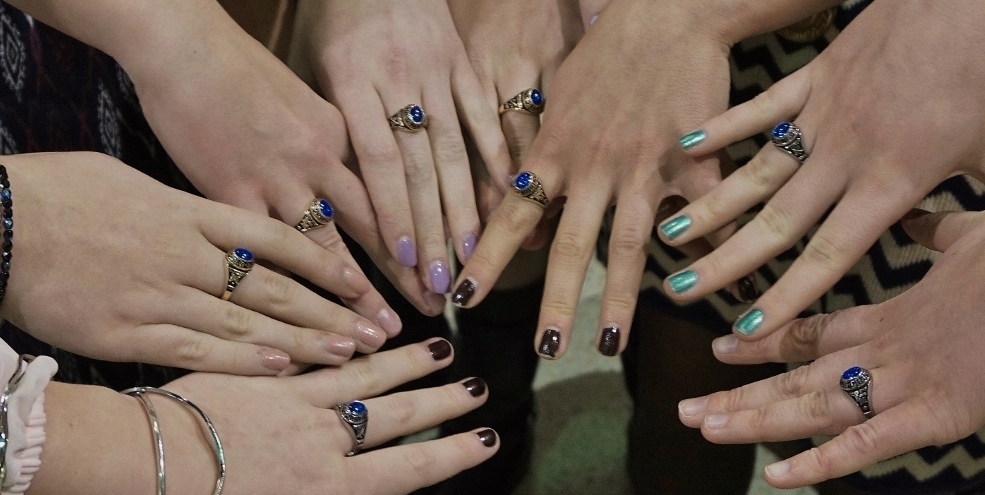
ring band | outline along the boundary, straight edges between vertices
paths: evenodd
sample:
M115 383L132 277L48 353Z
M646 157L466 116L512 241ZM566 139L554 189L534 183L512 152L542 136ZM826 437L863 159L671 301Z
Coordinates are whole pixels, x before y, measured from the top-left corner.
M336 406L339 416L347 426L353 437L353 449L345 455L348 457L358 454L364 444L368 421L368 410L364 403L360 401L353 401L351 402L343 403Z
M314 199L310 204L304 213L301 219L295 226L297 230L303 233L328 224L332 221L334 213L334 209L328 201L324 199Z
M429 124L429 120L427 115L419 105L415 104L410 104L398 111L389 118L389 124L392 128L410 132L416 132L427 128Z
M796 159L802 165L810 155L803 147L801 129L794 123L785 121L776 125L771 132L771 139L773 144L780 149Z
M526 170L517 175L512 184L512 189L516 194L525 199L535 202L543 207L547 206L549 201L541 183L535 174Z
M875 414L871 406L870 402L872 383L870 371L860 367L856 366L848 369L842 374L840 381L840 386L845 393L857 404L863 414L867 419L871 419Z
M543 112L545 100L542 91L532 88L523 91L501 105L499 109L500 116L508 111L517 111L533 115L538 115Z
M253 253L247 249L242 247L238 247L226 254L226 286L221 298L224 301L229 299L234 291L240 283L253 268L255 261Z

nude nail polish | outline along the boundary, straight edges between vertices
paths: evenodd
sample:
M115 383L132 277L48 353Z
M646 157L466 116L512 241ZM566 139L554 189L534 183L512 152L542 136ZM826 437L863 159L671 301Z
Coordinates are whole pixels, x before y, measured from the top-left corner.
M356 335L360 342L375 349L378 348L384 344L386 340L386 335L382 330L371 327L361 322L357 322L357 328Z
M269 369L275 371L282 371L290 365L291 361L289 356L281 351L270 348L262 348L259 352L264 366Z
M555 358L560 346L561 335L558 329L554 328L549 328L544 331L538 350L538 351L542 356L553 359Z

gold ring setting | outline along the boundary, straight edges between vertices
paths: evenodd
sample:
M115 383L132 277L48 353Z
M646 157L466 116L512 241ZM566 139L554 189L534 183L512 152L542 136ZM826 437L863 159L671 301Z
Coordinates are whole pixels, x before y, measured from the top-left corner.
M303 233L331 223L334 215L334 210L331 204L325 199L314 199L308 206L301 219L295 226L297 230Z
M416 104L410 104L398 111L389 118L389 124L391 128L409 132L417 132L428 127L429 123L428 117L421 107Z
M535 174L528 171L524 171L517 175L513 181L512 186L513 192L523 198L534 202L543 207L547 206L549 201L541 183Z
M508 111L517 111L533 115L538 115L543 112L545 100L542 91L532 88L523 91L506 102L502 104L499 110L500 116Z
M221 299L225 301L231 297L232 293L252 269L255 263L255 259L253 253L247 249L242 247L238 247L226 253L226 285L223 293Z

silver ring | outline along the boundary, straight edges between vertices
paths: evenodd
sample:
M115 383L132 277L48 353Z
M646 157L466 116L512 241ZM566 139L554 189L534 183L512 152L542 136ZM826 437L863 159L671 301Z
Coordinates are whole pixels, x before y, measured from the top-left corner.
M543 112L545 100L542 91L532 88L523 91L501 105L498 113L501 115L508 111L517 111L533 115L537 115Z
M804 148L802 141L802 134L800 128L794 123L785 121L778 124L774 127L771 133L771 139L773 144L780 149L796 159L802 165L810 155Z
M863 414L867 419L871 419L875 414L871 406L870 401L872 385L871 375L869 371L858 366L854 366L846 370L842 375L840 381L840 387L858 406Z
M513 192L523 198L534 202L544 207L548 206L549 201L541 183L535 174L528 171L524 171L517 175L513 181L512 186Z
M305 211L301 219L294 227L301 232L306 232L328 224L332 221L334 214L334 210L331 204L325 199L314 199Z
M255 263L254 254L249 250L242 247L238 247L226 253L226 284L225 289L221 297L222 300L227 300L231 297L232 293L246 276L252 269Z
M416 132L427 128L429 124L429 120L427 115L419 105L415 104L410 104L398 111L389 118L389 124L391 128L411 132Z
M364 403L360 401L353 401L351 402L343 403L336 406L339 416L348 428L353 437L353 448L346 455L347 457L357 455L364 444L368 421L368 410Z

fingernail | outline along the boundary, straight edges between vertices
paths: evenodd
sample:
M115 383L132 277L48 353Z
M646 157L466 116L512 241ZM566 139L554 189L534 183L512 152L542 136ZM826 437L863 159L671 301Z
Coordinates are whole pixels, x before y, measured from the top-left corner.
M350 291L355 294L361 294L366 291L368 285L362 275L352 268L345 268L343 271L343 279Z
M743 315L735 322L734 327L736 330L744 335L750 335L760 328L764 318L764 315L763 311L757 308L753 308Z
M707 397L696 398L684 400L679 403L679 411L682 417L692 417L701 413L705 408L708 401Z
M402 328L402 323L398 315L388 308L383 308L378 314L376 323L385 331L388 337L392 338L399 334Z
M737 347L739 340L733 335L727 335L714 340L712 345L714 352L721 354L726 354L734 352Z
M662 233L666 236L668 240L673 240L682 234L691 226L692 222L691 218L686 215L680 215L666 222L659 227Z
M434 361L440 361L450 356L452 351L451 344L446 340L441 339L430 344L429 343L428 348Z
M329 353L340 357L349 358L355 353L355 342L347 338L341 339L336 336L325 337L324 344Z
M728 422L729 416L728 414L713 414L705 417L704 422L704 427L711 429L717 429L721 428Z
M417 266L417 259L416 248L409 236L404 236L398 239L397 251L398 253L398 261L402 266L410 268Z
M444 261L438 260L430 264L429 271L429 276L432 289L435 293L442 294L448 293L450 289L450 273L446 264Z
M782 478L790 471L790 466L789 462L785 461L781 461L776 463L769 465L765 468L765 471L768 476L775 479Z
M480 378L472 378L462 383L472 397L478 397L484 394L487 388L486 382Z
M745 302L754 302L760 295L758 288L756 286L753 275L749 275L744 277L737 282L737 285L740 301Z
M560 346L561 335L558 329L554 328L549 328L544 331L539 347L539 353L544 356L552 359L555 358Z
M707 135L704 130L696 130L680 138L679 141L682 147L686 150L694 147L700 144L706 139Z
M466 261L471 258L478 241L478 235L473 233L466 236L463 242L463 253Z
M259 353L262 359L264 366L273 371L282 371L288 367L291 361L289 356L281 351L274 349L265 347L260 349Z
M696 272L692 270L688 270L672 276L667 280L674 293L680 294L689 290L694 287L698 280L698 276Z
M360 342L371 347L378 348L386 342L386 335L382 330L371 327L362 322L358 322L356 335L357 335Z
M618 327L613 325L603 329L599 343L598 348L599 351L602 355L611 357L616 355L618 351L620 342L620 331Z
M478 437L483 445L490 448L495 446L497 442L497 436L495 431L491 429L485 429L477 432Z
M477 287L475 281L470 278L466 278L456 289L451 300L456 306L463 307L468 304L471 299L474 295Z

